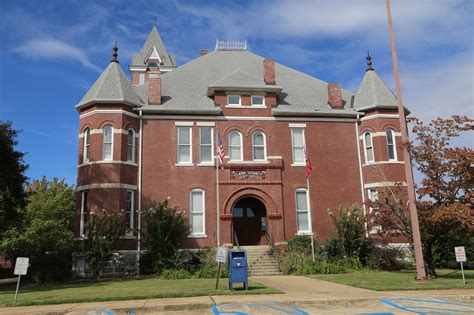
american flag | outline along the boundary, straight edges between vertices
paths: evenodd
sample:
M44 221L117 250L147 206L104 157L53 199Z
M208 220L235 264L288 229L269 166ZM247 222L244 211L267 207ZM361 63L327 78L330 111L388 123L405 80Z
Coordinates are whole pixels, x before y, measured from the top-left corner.
M219 166L223 171L224 169L224 162L223 164L225 153L224 154L224 149L219 133L217 133L217 152L219 164Z
M306 165L306 173L308 177L311 173L313 169L312 170L312 165L309 159L307 152L306 147L304 147L304 157Z

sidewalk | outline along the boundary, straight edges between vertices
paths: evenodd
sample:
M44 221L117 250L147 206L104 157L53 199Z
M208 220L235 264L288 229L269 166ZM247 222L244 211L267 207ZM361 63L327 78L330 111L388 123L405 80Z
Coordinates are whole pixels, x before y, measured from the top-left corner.
M176 312L182 314L212 314L211 308L216 305L233 303L248 304L261 304L263 300L272 303L282 303L304 308L318 307L318 310L341 309L348 308L349 310L373 303L380 299L399 298L409 298L450 300L473 306L474 312L474 289L462 290L457 289L451 290L403 291L378 292L305 277L293 276L270 276L268 277L252 277L253 280L278 289L282 290L285 294L258 295L212 296L177 298L102 302L19 307L0 308L0 314L56 314L98 314L96 310L106 310L115 314L126 314L161 313Z

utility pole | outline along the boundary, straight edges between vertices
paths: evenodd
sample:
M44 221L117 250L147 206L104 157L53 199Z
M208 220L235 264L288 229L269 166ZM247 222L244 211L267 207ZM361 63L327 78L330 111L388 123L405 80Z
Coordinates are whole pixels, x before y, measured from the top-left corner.
M386 4L388 21L388 27L390 39L391 49L394 71L394 76L396 88L399 117L402 138L405 173L407 184L410 216L415 254L417 275L416 280L427 280L426 269L425 271L422 249L418 218L417 214L413 175L410 154L408 148L408 134L401 89L395 40L392 21L390 0L386 0Z

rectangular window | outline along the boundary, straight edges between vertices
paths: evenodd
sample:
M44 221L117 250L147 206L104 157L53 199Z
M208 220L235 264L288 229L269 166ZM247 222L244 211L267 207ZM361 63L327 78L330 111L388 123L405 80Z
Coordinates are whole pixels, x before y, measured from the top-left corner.
M199 189L191 190L190 203L190 215L191 235L205 235L204 222L205 203L204 200L204 191Z
M90 129L86 129L85 133L84 134L84 146L83 159L83 163L85 163L89 162L90 158Z
M372 142L372 137L370 132L368 132L364 134L364 138L365 154L366 163L373 163L374 161L374 156Z
M82 237L85 235L86 230L86 226L88 219L89 212L88 209L88 191L82 191L81 196L81 210L80 223L80 227L79 236Z
M139 85L143 85L145 82L145 74L143 73L139 73Z
M199 128L200 132L200 162L203 163L213 163L213 128L211 127L201 127Z
M374 202L378 200L378 192L376 189L372 188L373 189L368 189L368 197L370 201ZM381 226L373 226L370 232L371 234L375 234L379 233L382 229ZM375 210L374 209L373 207L369 207L369 213L371 213Z
M251 100L251 105L256 107L260 106L261 107L265 107L264 96L260 95L252 95Z
M132 162L134 162L135 158L135 133L131 130L128 131L127 140L127 161Z
M126 231L126 235L133 235L134 219L134 191L132 190L127 190L126 195L126 201L125 216L127 229Z
M113 136L114 132L112 126L108 125L103 128L103 160L112 160L113 158Z
M179 126L181 127L177 127L177 137L178 141L177 156L177 163L192 163L192 152L191 127L183 126Z
M231 106L240 106L241 104L241 96L239 95L228 95L227 97L228 101L228 105Z
M292 147L293 163L295 164L299 164L303 165L305 164L304 155L305 139L304 132L304 128L291 128L292 142Z
M397 161L395 144L394 134L393 130L390 129L386 131L387 142L388 154L389 161Z
M309 213L309 206L307 190L305 189L297 189L296 192L296 205L297 223L297 227L298 233L306 234L311 232L311 225Z

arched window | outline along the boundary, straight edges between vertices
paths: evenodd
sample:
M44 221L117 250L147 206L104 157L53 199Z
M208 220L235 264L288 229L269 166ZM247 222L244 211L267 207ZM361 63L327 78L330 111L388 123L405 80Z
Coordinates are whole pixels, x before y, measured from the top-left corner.
M190 193L190 217L191 235L205 235L205 191L201 189L193 189Z
M366 163L373 163L374 161L374 154L373 150L372 137L370 132L366 132L364 135L364 141L365 155L365 159Z
M386 132L387 144L388 156L388 160L391 161L396 161L397 159L396 148L395 135L393 130L392 129L388 129Z
M87 128L84 133L84 141L83 143L84 147L83 154L83 163L85 163L89 162L90 158L90 130L91 129Z
M127 161L132 162L132 163L135 162L135 132L131 129L128 130L127 147Z
M113 127L109 125L107 125L103 127L103 146L102 159L105 160L113 160Z
M242 161L243 159L242 140L242 136L240 132L236 131L232 131L229 136L229 160L234 161Z
M311 225L311 219L309 205L309 198L307 189L303 188L298 188L300 189L296 189L296 200L297 230L298 234L308 234L312 232Z
M253 133L252 138L252 154L253 160L266 160L266 142L265 135L262 131L257 131Z

